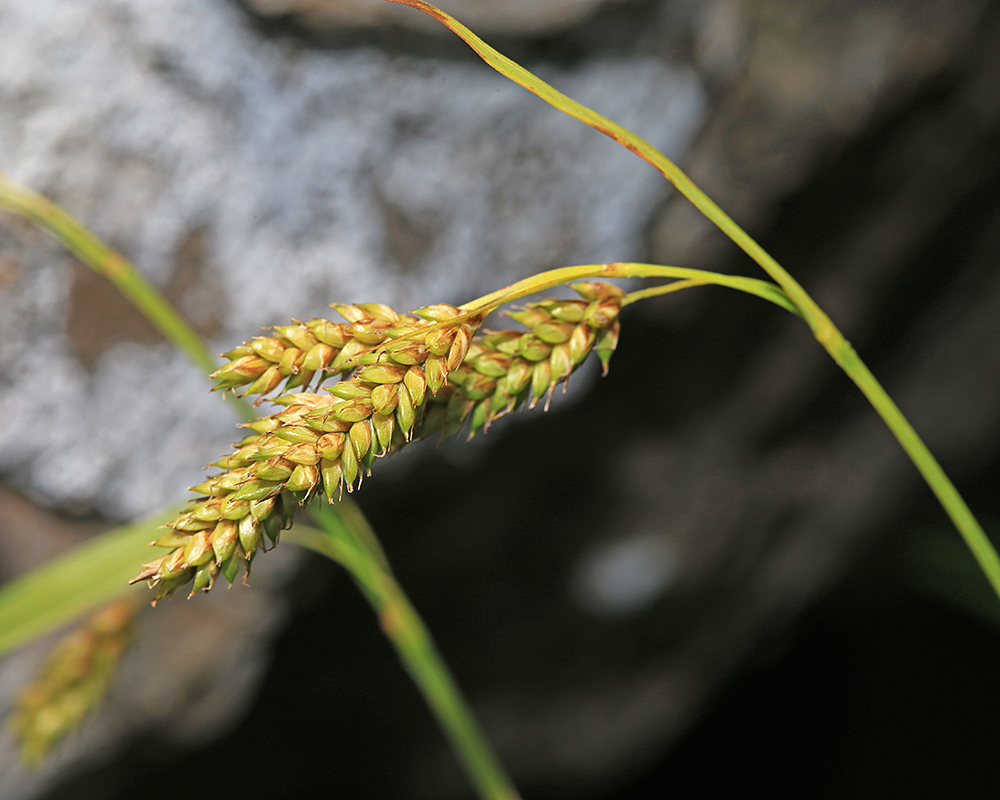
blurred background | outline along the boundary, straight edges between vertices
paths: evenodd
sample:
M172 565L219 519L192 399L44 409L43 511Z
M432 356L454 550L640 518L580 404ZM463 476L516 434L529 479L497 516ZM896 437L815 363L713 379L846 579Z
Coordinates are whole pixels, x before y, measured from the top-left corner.
M936 501L863 398L794 318L745 295L704 287L629 307L609 377L581 373L549 412L519 414L471 442L421 443L380 464L357 498L525 798L794 797L995 797L991 761L1000 739L998 606ZM637 158L492 72L456 38L412 10L372 0L7 0L0 5L0 169L61 204L134 262L221 352L271 325L332 314L328 302L459 303L546 268L614 260L640 260L759 276L758 270ZM1000 7L986 0L571 0L456 0L441 6L544 79L660 147L802 282L842 329L930 445L989 532L1000 529ZM256 562L253 584L142 612L137 639L105 706L36 773L20 768L9 731L0 735L0 794L5 798L168 798L190 790L217 797L469 798L469 790L432 719L351 581L334 565L283 547ZM238 436L230 410L120 297L24 220L0 214L0 579L5 581L101 530L173 503ZM26 647L0 664L0 703L5 711L52 641Z

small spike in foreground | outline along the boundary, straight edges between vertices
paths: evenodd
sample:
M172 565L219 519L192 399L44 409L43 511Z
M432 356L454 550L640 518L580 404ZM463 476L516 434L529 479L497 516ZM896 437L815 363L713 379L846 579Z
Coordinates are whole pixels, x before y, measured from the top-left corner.
M101 609L82 625L63 638L51 652L38 678L22 690L11 718L11 724L20 745L22 759L29 766L38 766L54 744L79 726L83 720L101 701L115 673L117 665L131 638L132 625L137 608L135 600L129 599L115 602Z

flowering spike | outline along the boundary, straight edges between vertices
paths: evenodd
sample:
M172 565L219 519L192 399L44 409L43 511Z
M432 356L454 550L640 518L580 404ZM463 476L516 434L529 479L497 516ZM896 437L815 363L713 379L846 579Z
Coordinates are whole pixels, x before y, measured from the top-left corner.
M617 340L621 290L591 281L576 288L582 300L541 300L510 315L529 329L475 334L482 317L463 318L458 308L439 303L402 316L380 304L334 306L347 323L316 320L276 328L273 336L259 337L229 353L231 361L216 373L219 389L247 385L249 394L272 392L276 372L287 378L286 387L309 385L317 372L321 381L340 372L343 378L323 393L290 392L275 399L280 411L246 424L253 433L235 446L237 451L213 464L224 471L194 487L199 495L155 543L171 552L145 566L135 580L149 580L156 588L158 600L194 580L194 591L209 589L220 572L231 585L243 560L247 570L264 544L277 542L282 529L290 525L296 508L322 490L329 502L353 489L380 454L435 432L452 433L468 424L471 435L524 404L534 406L544 395L547 406L553 392L596 347L605 367Z

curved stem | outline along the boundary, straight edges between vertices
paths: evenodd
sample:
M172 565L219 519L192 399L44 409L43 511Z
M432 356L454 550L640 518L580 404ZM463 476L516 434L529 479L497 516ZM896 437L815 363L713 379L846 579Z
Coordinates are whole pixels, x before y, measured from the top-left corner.
M422 0L388 0L418 9L440 21L458 35L490 66L509 79L537 95L551 105L610 137L655 168L766 272L781 288L797 309L819 342L862 391L893 433L939 500L971 550L995 591L1000 598L1000 558L957 490L921 439L827 315L792 276L693 182L681 169L656 148L630 131L563 94L495 50L456 20Z
M465 312L485 315L500 306L547 289L573 281L591 278L671 278L685 281L685 286L704 285L719 285L753 294L774 303L799 316L799 311L782 290L771 282L695 269L631 262L616 262L608 264L594 264L565 267L543 272L483 296L460 307ZM645 296L677 290L652 287Z
M706 285L704 281L693 279L677 280L671 283L654 286L628 293L622 301L622 307L630 305L641 300L676 292L683 289Z
M164 336L186 354L190 360L208 374L217 368L216 360L206 348L199 335L173 307L126 258L107 246L70 214L38 193L0 173L0 208L25 217L46 232L89 266L114 284L150 321Z
M327 556L347 569L377 614L380 624L438 721L469 778L483 800L519 800L519 795L494 754L424 624L390 570L375 535L360 513L345 509L339 515L325 503L315 503L308 512L322 528L318 530L299 525L282 535L287 539Z
M908 420L841 333L834 326L829 340L822 343L837 363L865 395L894 435L935 495L967 545L996 594L1000 597L1000 558L985 532L956 488Z

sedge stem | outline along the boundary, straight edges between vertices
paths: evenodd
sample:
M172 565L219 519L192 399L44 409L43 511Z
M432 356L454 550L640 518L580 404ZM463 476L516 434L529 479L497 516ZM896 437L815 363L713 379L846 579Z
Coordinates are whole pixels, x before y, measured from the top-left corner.
M325 503L314 503L309 512L319 526L319 530L299 525L284 534L287 539L316 551L339 563L347 569L376 613L381 627L431 709L481 800L519 800L519 794L493 752L424 623L396 580L385 559L374 533L359 512L345 508L339 515Z

